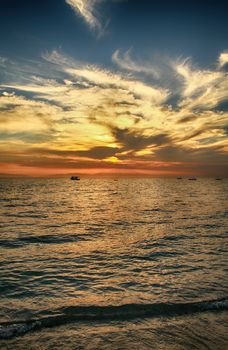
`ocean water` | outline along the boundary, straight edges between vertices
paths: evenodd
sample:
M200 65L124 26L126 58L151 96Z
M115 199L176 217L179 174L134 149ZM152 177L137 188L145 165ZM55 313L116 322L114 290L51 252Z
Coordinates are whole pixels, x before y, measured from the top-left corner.
M203 349L223 350L228 348L228 265L227 245L228 217L227 196L228 180L202 179L195 181L168 179L98 179L82 178L80 182L62 178L58 179L0 179L0 349L40 349L132 349L181 350Z

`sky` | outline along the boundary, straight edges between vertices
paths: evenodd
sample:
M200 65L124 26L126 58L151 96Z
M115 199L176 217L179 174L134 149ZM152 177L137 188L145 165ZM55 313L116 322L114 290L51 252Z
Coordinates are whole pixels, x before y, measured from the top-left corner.
M38 176L72 174L106 174L164 176L228 176L228 82L227 78L228 58L228 29L226 16L228 8L224 1L216 0L163 0L157 1L135 0L0 0L0 174Z

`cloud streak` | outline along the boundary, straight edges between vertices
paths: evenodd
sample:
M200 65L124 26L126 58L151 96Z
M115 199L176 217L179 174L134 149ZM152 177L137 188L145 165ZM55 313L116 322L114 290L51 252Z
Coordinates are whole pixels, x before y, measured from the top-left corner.
M97 5L104 0L65 0L66 4L70 6L77 15L81 16L90 28L92 30L96 30L94 31L98 32L100 36L102 33L102 29L101 16L97 9Z
M152 66L144 63L135 62L131 57L131 50L126 51L121 58L120 50L116 50L113 54L112 57L112 61L116 64L121 68L128 71L138 73L143 73L147 75L151 76L156 79L160 79L160 71Z

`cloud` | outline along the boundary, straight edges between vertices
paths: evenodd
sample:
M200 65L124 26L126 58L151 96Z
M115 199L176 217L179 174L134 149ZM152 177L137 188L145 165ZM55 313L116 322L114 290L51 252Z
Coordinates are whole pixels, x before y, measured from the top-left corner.
M95 65L89 65L55 51L45 54L39 64L41 68L39 71L37 63L13 64L14 71L8 65L4 66L5 82L0 85L0 146L1 162L16 164L26 167L43 167L45 172L47 168L70 169L100 169L104 170L151 172L155 171L168 172L190 171L191 165L195 172L196 163L201 170L206 169L212 173L212 164L221 169L228 148L227 135L228 112L223 107L228 99L227 78L226 72L218 69L211 70L197 68L188 60L183 62L170 60L170 72L167 76L167 87L171 78L174 88L164 88L162 80L148 79L149 72L143 70L135 63L128 61L131 76L127 75L124 66L119 65L119 70L114 71ZM175 96L176 102L170 105L168 101ZM148 63L145 67L151 67Z
M222 53L221 53L218 60L218 64L219 68L221 68L225 67L228 63L228 52L224 52Z
M156 79L159 79L160 75L160 74L159 70L150 65L136 62L130 57L131 50L126 51L121 58L120 51L121 50L117 50L113 53L112 57L112 61L116 64L121 68L132 72L141 73L145 73L146 75L150 75Z
M5 67L7 62L7 58L0 56L0 67Z
M66 4L68 4L73 10L77 15L81 16L88 25L90 29L97 32L100 37L103 34L105 30L105 26L102 25L101 19L101 15L98 11L97 9L97 5L106 0L65 0Z
M132 92L137 96L140 96L145 99L148 99L154 103L154 104L158 103L159 104L165 101L168 96L168 92L163 89L159 89L151 86L138 80L128 78L124 77L119 74L115 74L109 71L100 69L95 66L83 68L77 69L67 69L66 72L75 77L80 77L93 84L105 87L112 87L121 89Z
M83 158L96 159L100 160L108 158L114 156L119 150L119 148L115 147L101 146L97 146L99 147L92 147L91 149L85 150L57 150L53 149L37 148L33 148L28 151L31 152L38 153L43 155L45 154L50 156L66 157L73 160L78 157Z
M179 106L188 108L188 110L196 110L205 109L209 110L215 108L224 101L227 100L227 94L228 86L227 73L222 71L216 70L207 70L197 69L192 66L190 60L186 60L181 63L175 63L174 68L181 79L183 87L181 93L181 99L179 103Z
M176 70L179 75L183 78L184 82L184 88L181 94L185 97L196 97L210 87L218 82L223 76L222 72L217 71L201 70L197 70L191 67L190 61L186 60L182 63L178 64L176 64Z

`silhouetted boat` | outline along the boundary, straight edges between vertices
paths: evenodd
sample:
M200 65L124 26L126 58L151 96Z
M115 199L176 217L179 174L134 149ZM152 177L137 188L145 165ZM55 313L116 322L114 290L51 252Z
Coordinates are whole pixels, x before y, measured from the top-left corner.
M76 176L71 176L71 180L75 180L79 181L80 179L80 177Z
M194 178L190 178L187 180L196 181L197 179L195 177Z
M178 180L182 180L182 177L177 177Z
M222 180L222 178L216 178L216 180Z

